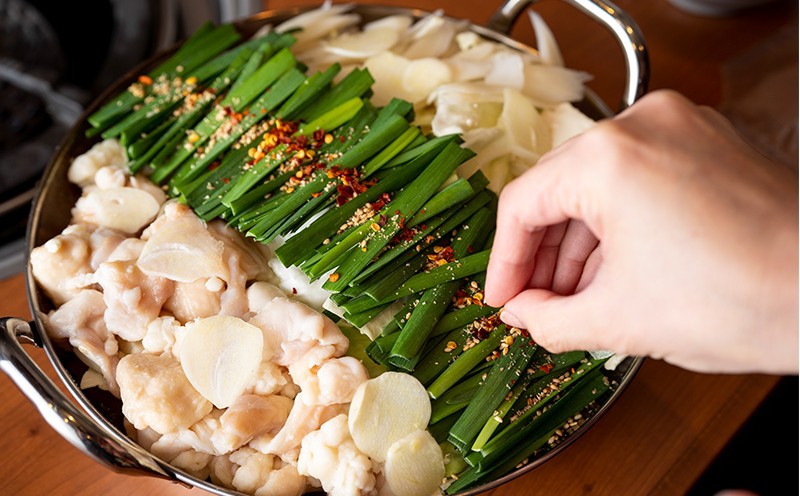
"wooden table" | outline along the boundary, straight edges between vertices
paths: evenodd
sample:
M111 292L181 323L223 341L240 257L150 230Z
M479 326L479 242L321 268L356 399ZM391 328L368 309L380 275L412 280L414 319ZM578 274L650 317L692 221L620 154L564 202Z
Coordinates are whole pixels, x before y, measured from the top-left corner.
M704 375L687 372L658 361L648 360L612 410L565 452L536 470L492 492L496 495L519 496L533 494L558 495L684 494L778 381L778 377L761 375ZM724 87L722 72L724 65L784 28L797 26L797 3L789 2L746 16L722 19L696 18L680 12L663 0L618 0L618 6L628 11L639 23L649 47L652 64L651 88L675 88L698 102L714 106L722 102ZM0 495L188 495L191 490L164 481L116 474L90 460L55 434L13 384L4 375L0 377L0 424L3 434L0 438ZM618 102L622 84L622 58L609 35L580 15L554 1L537 6L557 36L569 66L579 68L596 75L591 87L608 102ZM441 7L450 15L468 18L481 25L487 21L496 2L453 0L432 2L383 0L379 3L413 6L429 10ZM29 317L22 275L0 281L0 316ZM515 38L533 45L533 35L527 21L522 20L513 32ZM32 357L55 377L42 351L29 348ZM271 0L268 5L278 8L297 2Z

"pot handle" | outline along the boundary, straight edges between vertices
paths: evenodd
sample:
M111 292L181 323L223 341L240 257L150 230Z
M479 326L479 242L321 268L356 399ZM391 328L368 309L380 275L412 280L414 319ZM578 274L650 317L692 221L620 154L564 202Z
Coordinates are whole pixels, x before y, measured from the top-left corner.
M620 111L630 106L646 92L649 79L649 58L642 34L638 26L628 14L610 2L602 0L562 0L584 13L610 30L618 42L623 52L626 69L626 82L623 92ZM487 24L488 28L504 34L509 34L514 23L521 13L531 4L540 0L506 0L502 6L496 11Z
M72 404L68 399L24 350L20 343L36 344L41 343L34 331L32 323L16 318L0 318L0 367L23 393L37 408L47 423L72 445L90 457L118 472L140 475L144 474L173 479L172 472L168 466L128 439L120 436L110 436L105 432L82 411Z

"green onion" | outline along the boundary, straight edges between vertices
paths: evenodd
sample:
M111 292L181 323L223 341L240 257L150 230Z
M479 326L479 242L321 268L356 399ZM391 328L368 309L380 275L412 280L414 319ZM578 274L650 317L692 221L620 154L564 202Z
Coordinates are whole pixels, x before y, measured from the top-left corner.
M448 440L464 454L468 451L484 425L493 415L495 410L512 390L516 382L524 373L533 354L537 347L530 340L517 335L513 342L490 370L483 387L479 389L451 430Z
M213 145L207 146L201 157L196 157L181 164L171 181L174 188L189 182L199 175L209 166L250 128L267 116L269 112L287 98L302 82L305 78L298 70L293 68L282 75L269 90L265 91L250 107L247 114L242 119L232 130L215 141ZM160 172L160 167L154 174Z
M375 81L366 69L355 68L328 92L326 92L318 99L305 108L300 110L300 114L297 116L299 120L307 122L315 120L324 114L348 100L358 97L362 97L370 88Z
M282 119L294 119L299 111L311 102L316 97L325 90L336 75L341 70L341 66L337 63L330 66L325 71L316 73L307 79L285 103L275 112L275 116Z
M234 43L240 38L232 26L226 25L215 28L209 23L205 23L170 57L164 62L149 72L147 76L154 81L163 75L171 77L177 74L179 66L182 72L193 68L189 64L198 64L213 57L220 51ZM113 100L107 103L87 118L90 125L97 129L105 128L125 114L137 103L143 100L126 89Z
M490 332L489 336L464 352L440 375L433 382L427 389L431 398L436 399L470 372L470 370L482 361L498 347L505 334L505 326L501 325Z
M591 360L580 367L571 375L571 379L554 385L553 390L537 403L528 408L525 412L517 416L511 423L484 445L476 459L482 467L488 466L502 455L511 446L523 439L542 422L543 418L554 417L559 419L555 427L561 426L566 420L554 415L558 412L558 409L547 415L543 413L537 416L537 412L546 404L570 390L576 385L593 377L599 377L602 385L602 392L607 391L608 387L598 367L606 360ZM589 381L593 390L597 387L593 381ZM570 418L578 409L572 409L569 414ZM553 410L552 406L543 412Z
M376 172L392 158L404 149L422 133L418 127L410 127L404 131L401 135L396 138L395 141L385 148L364 165L364 175L369 176Z
M434 379L452 363L456 360L463 351L466 344L471 335L469 328L463 327L455 329L439 340L434 342L426 352L419 364L412 373L422 384L427 386L431 384Z
M318 118L303 125L298 129L298 134L308 136L319 130L327 130L334 129L344 124L354 117L366 103L359 97L355 97L342 103L336 107L319 116Z
M442 316L436 324L432 331L431 336L438 336L463 326L476 320L497 313L498 309L490 306L473 304L452 311Z
M378 254L401 228L401 218L413 216L460 164L473 156L474 152L462 148L451 142L416 179L397 195L393 202L385 208L384 213L391 215L386 225L378 232L371 235L366 247L366 251L357 251L340 266L337 270L339 278L335 281L328 281L322 287L332 292L339 292L368 265L373 257ZM391 214L389 209L400 213Z

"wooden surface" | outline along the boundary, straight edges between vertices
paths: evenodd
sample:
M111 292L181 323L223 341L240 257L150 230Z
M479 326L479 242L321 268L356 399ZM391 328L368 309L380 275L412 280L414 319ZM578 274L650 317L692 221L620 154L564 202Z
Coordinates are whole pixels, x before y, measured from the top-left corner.
M777 382L777 376L705 375L690 373L650 359L610 412L562 454L528 474L490 493L497 496L550 495L683 494ZM652 70L650 88L675 88L698 102L717 107L725 95L724 66L788 26L797 29L797 2L786 2L749 15L722 19L696 18L680 12L662 0L619 0L616 5L628 11L641 27L650 51ZM0 374L0 495L169 495L190 494L185 487L150 478L119 475L92 461L58 437L5 375ZM556 34L568 64L596 75L591 87L612 105L620 99L622 80L622 59L612 39L603 30L557 2L545 2L537 7ZM443 8L448 15L468 18L481 25L487 21L496 2L460 0L425 2L421 0L401 2L385 0L379 3L411 6L426 9ZM22 275L0 281L0 315L30 318ZM513 37L533 45L533 35L525 19L514 29ZM42 351L27 346L32 357L54 378L54 373ZM270 0L269 6L278 8L299 2ZM191 494L202 494L197 488Z

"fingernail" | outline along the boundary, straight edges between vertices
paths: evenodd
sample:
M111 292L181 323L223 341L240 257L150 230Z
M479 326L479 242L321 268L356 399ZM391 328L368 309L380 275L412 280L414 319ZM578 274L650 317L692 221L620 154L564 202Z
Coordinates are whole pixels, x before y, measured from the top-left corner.
M519 328L523 329L524 326L521 320L511 313L505 309L502 309L499 315L501 320L505 323L510 326Z

